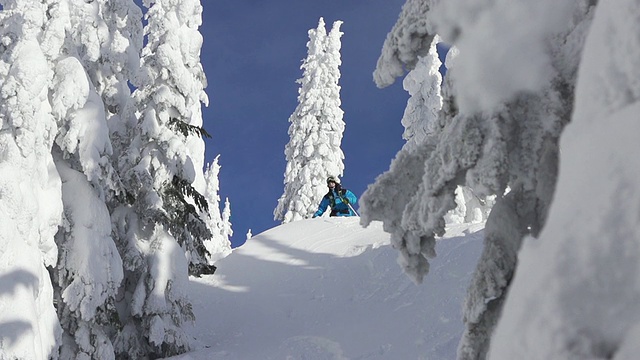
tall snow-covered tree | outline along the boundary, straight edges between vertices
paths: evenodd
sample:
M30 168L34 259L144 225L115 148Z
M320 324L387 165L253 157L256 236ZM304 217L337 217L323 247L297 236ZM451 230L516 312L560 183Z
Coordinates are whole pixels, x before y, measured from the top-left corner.
M62 197L64 205L65 222L56 235L56 240L59 250L59 260L54 276L58 298L58 313L66 335L61 354L63 358L79 356L113 358L113 349L110 339L114 324L116 294L123 276L122 262L111 236L111 221L105 200L106 193L111 190L109 185L113 171L109 159L111 148L103 103L76 57L57 59L50 97L53 107L53 113L58 122L59 132L52 150L58 171L62 180Z
M145 2L147 24L144 30L147 40L142 52L142 61L132 102L127 113L129 143L121 154L119 168L128 204L115 209L113 214L119 246L125 267L125 276L122 299L126 306L120 313L124 326L116 341L116 353L122 358L133 358L167 356L189 350L189 340L184 326L194 319L186 291L187 271L207 262L204 241L211 238L211 233L199 212L208 211L206 199L193 185L202 160L193 158L198 151L187 146L189 137L205 135L200 110L201 103L207 103L207 98L203 90L206 80L199 60L202 37L197 28L201 25L202 9L199 1L158 0Z
M62 206L61 183L51 153L57 127L48 102L49 86L53 75L41 42L51 24L47 23L45 2L29 0L1 1L0 22L0 228L0 278L2 290L0 294L0 348L4 359L40 359L55 358L60 340L61 330L53 304L53 288L47 268L51 269L56 265L58 253L54 238L62 219Z
M2 209L2 277L38 291L17 292L11 301L3 301L0 322L16 331L1 333L2 357L38 359L53 358L140 358L172 355L189 348L182 322L193 318L184 288L188 271L208 261L204 243L212 235L204 221L208 208L205 196L203 128L200 106L208 101L203 91L206 81L199 61L201 9L199 1L146 1L148 25L142 33L142 9L131 0L99 0L87 2L71 0L39 1L0 1L0 74L2 132L0 136L0 186ZM230 235L230 224L223 226L220 232ZM132 98L130 85L137 90ZM143 52L143 36L148 37Z
M483 359L486 355L491 334L499 316L517 263L517 254L524 235L537 236L545 222L556 183L560 134L570 117L580 48L589 23L591 2L583 1L559 5L558 10L538 21L538 14L548 14L545 3L520 1L507 3L502 1L481 4L473 1L440 2L427 0L408 0L398 21L387 38L374 77L379 86L389 85L408 68L416 67L418 56L426 52L436 33L460 52L448 70L443 91L444 100L435 131L414 149L402 149L392 163L389 171L379 177L361 198L362 224L381 219L390 232L393 244L401 253L400 261L409 275L419 283L429 270L429 258L435 256L435 237L444 233L445 214L455 207L455 189L464 184L481 196L496 195L496 203L486 223L485 247L468 291L464 313L466 329L457 354L460 359ZM517 63L510 54L519 54Z
M233 232L231 220L231 208L230 203L228 198L225 199L225 204L222 215L222 232L223 238L230 239L233 234Z
M141 38L141 10L130 1L106 1L84 2L60 1L52 4L48 10L50 29L43 38L54 74L49 97L58 126L56 143L52 150L62 182L65 222L56 235L56 243L59 249L58 265L52 274L55 285L58 314L64 333L60 354L62 358L82 357L112 359L115 355L112 341L119 327L115 303L123 275L122 261L112 237L112 230L108 204L116 202L121 190L119 179L114 167L114 154L110 136L113 128L121 126L120 116L128 101L130 93L127 81L138 66L136 51Z
M207 200L209 209L208 214L203 214L204 219L212 233L211 239L205 241L205 246L208 251L207 260L211 266L214 262L228 255L231 251L230 235L227 229L230 229L231 225L228 219L224 220L220 210L219 181L219 172L221 167L219 163L219 154L212 163L208 164L204 175L206 184L206 188L204 194Z
M331 31L327 35L323 18L320 18L317 28L309 30L308 54L302 65L303 77L297 81L300 85L298 99L298 106L288 120L291 124L288 131L290 139L284 150L287 163L284 175L284 191L274 212L274 219L286 223L310 217L317 209L318 203L326 192L325 181L329 175L342 176L344 169L344 155L340 147L345 126L341 108L339 79L341 62L340 53L342 32L340 31L341 21L334 22Z

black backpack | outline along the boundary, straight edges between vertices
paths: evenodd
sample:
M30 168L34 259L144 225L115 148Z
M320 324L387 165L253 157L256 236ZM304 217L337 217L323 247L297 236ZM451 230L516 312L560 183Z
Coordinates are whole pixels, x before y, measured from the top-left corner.
M348 208L347 209L343 209L337 210L333 207L335 207L335 200L333 192L330 189L324 197L329 199L330 200L330 204L331 210L330 216L335 216L340 213L341 214L349 214L350 212ZM342 188L338 188L337 191L340 197L343 198L346 194L347 189Z

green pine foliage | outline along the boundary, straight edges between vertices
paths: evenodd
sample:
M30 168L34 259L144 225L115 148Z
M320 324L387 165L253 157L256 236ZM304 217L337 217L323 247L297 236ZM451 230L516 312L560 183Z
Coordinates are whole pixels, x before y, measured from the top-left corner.
M202 138L211 138L211 135L201 126L197 126L191 125L187 123L176 118L170 118L169 122L169 126L177 132L181 134L185 137L192 136L198 136Z
M216 268L212 265L207 264L206 259L209 253L204 245L204 241L212 238L212 233L199 214L209 212L209 207L206 198L201 194L187 181L175 175L172 181L166 184L163 191L163 201L165 208L166 215L162 216L160 221L171 233L176 239L180 245L186 248L192 255L197 255L197 259L192 259L189 265L190 274L198 276L203 274L212 273ZM195 206L188 202L189 198L193 200Z

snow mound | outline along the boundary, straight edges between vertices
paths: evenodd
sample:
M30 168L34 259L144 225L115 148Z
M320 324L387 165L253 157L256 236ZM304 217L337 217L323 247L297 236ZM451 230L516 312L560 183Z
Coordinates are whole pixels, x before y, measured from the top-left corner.
M349 257L357 255L363 251L356 251L368 247L376 247L389 244L389 235L383 232L381 223L375 223L365 229L358 223L357 218L317 218L304 221L288 223L266 231L254 237L245 245L237 250L244 255L256 257L258 259L268 259L275 262L278 258L286 254L280 251L273 251L280 247L285 247L315 254L327 254L339 257Z
M216 274L192 280L190 290L197 319L193 334L196 339L195 352L171 358L175 360L236 359L454 359L456 348L463 330L461 308L468 283L482 248L482 226L459 225L450 231L454 236L440 239L436 248L440 255L433 261L431 272L422 285L415 285L402 271L396 260L399 253L389 245L389 235L383 232L381 223L374 222L367 228L360 227L358 218L318 218L287 223L255 236L216 264L218 268Z

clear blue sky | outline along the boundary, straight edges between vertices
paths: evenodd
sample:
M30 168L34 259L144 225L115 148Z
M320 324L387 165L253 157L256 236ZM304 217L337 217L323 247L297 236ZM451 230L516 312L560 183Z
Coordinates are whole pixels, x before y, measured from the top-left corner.
M220 194L222 202L227 196L231 204L233 231L232 246L242 245L250 228L254 236L279 224L273 220L273 211L282 192L285 166L284 149L288 141L289 117L297 105L298 85L295 81L302 76L300 66L307 53L308 29L317 27L319 17L324 17L328 31L335 20L343 20L342 36L341 96L346 126L342 146L345 157L345 173L341 182L359 197L378 175L387 170L392 159L403 144L401 120L408 96L399 82L388 88L378 89L373 82L372 75L385 38L397 19L405 0L334 0L314 1L304 0L240 1L202 0L204 10L202 32L204 38L201 59L208 81L209 108L203 108L204 126L213 138L206 140L206 161L210 162L220 153Z

